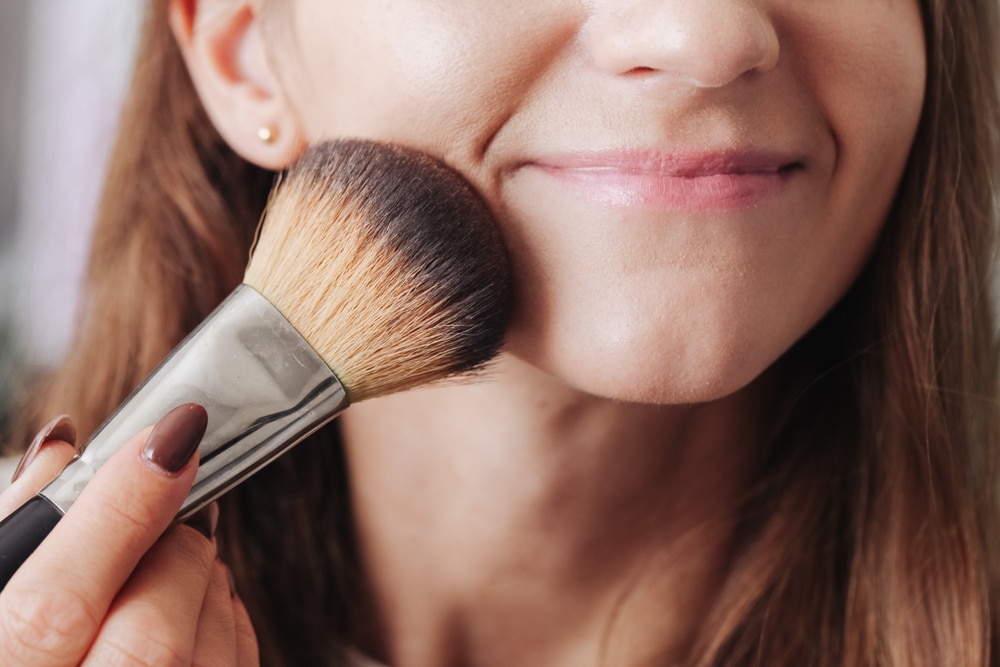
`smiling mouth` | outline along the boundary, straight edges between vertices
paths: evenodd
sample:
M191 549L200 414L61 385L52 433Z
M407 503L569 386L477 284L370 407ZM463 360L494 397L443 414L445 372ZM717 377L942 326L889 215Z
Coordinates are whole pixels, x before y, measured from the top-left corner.
M755 206L780 194L795 176L805 171L805 164L802 159L784 154L759 152L661 154L639 153L593 153L558 156L534 162L529 165L570 188L582 198L605 206L617 208L636 208L669 211L712 211L737 210Z

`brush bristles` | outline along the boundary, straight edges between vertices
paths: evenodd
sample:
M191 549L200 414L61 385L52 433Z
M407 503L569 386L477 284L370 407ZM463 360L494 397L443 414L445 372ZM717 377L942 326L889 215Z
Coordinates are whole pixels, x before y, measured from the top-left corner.
M509 301L509 277L503 245L487 208L466 182L452 170L416 151L360 140L326 142L310 148L283 179L272 196L244 281L266 296L328 363L354 402L413 387L478 369L495 356L502 344Z

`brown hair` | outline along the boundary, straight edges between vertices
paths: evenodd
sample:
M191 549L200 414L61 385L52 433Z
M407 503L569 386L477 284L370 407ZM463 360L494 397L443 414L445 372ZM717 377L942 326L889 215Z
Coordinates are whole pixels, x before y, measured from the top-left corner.
M691 651L692 665L884 665L908 667L997 663L998 531L996 446L1000 441L997 381L998 362L989 289L995 248L1000 109L996 44L999 34L995 0L922 0L929 63L926 103L912 155L881 242L863 275L840 304L778 363L784 384L774 434L761 466L760 484L746 506L740 555ZM166 0L153 1L96 228L81 324L70 359L55 375L26 425L55 412L70 412L84 434L91 432L125 395L241 278L253 232L273 176L242 161L222 142L204 114L166 24ZM335 429L326 429L225 498L219 539L255 621L265 666L340 664L339 644L354 633L354 569L345 476Z

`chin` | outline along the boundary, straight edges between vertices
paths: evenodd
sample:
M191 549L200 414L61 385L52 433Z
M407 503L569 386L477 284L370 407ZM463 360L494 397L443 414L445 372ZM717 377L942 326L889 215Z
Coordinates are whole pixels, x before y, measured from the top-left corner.
M585 375L567 378L578 387L612 400L646 404L667 405L691 405L712 402L723 399L742 390L762 374L766 366L748 372L745 368L729 369L710 365L693 369L678 369L670 362L659 364L654 360L650 360L635 368L624 366L604 366L605 373L600 377Z
M609 339L590 336L533 336L514 327L508 338L507 351L512 356L544 373L568 388L594 396L625 402L664 405L686 405L716 401L736 393L750 384L774 363L780 352L757 349L746 341L729 338L724 340L693 336L688 341L669 341L667 336L657 336L655 342L615 337Z

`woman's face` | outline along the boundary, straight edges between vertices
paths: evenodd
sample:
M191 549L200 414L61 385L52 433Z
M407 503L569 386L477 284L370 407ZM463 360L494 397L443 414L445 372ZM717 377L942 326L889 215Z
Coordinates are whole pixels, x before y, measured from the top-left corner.
M519 303L508 341L510 352L580 390L627 400L686 403L725 396L759 375L826 313L860 271L886 216L918 122L925 80L922 26L916 0L312 0L290 2L293 35L281 37L279 67L307 137L361 136L403 143L438 155L467 176L493 207L511 251Z

